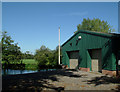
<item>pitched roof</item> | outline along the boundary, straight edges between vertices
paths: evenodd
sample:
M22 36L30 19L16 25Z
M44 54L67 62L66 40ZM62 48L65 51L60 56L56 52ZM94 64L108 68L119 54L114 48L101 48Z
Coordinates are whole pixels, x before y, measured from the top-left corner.
M83 33L93 35L99 36L103 37L110 38L118 36L120 37L120 34L112 33L105 33L93 31L90 31L80 30L78 31L71 37L61 46L63 46L74 37L79 33Z

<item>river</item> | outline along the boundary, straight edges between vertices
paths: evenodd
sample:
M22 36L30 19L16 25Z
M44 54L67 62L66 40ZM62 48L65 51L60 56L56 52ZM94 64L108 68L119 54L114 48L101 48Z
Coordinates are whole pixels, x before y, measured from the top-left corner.
M7 69L2 69L2 75L11 75L20 74L33 73L41 71L45 72L43 71L52 71L57 69L48 69L36 70L19 70Z

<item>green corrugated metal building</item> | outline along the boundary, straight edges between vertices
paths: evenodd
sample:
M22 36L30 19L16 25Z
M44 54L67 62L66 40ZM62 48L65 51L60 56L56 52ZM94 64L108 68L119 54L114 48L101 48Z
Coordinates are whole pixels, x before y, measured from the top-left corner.
M119 68L118 62L120 59L120 44L119 46L120 40L120 34L116 34L110 33L110 34L87 31L81 30L77 32L69 39L62 45L62 65L66 66L67 68L74 69L78 69L86 71L91 71L100 72L108 74L116 74L116 69L118 72Z

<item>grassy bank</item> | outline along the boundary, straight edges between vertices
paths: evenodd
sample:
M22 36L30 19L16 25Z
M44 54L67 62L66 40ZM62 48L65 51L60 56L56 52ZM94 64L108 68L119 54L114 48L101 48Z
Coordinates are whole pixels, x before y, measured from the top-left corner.
M25 65L25 69L28 70L37 70L38 64L36 60L34 59L23 59L22 61Z
M24 64L37 64L37 61L34 59L22 59L22 62ZM10 62L10 64L15 64L15 62ZM6 63L4 62L6 61L2 61L2 64ZM17 62L17 64L20 64L21 62Z
M22 61L22 65L20 62L16 64L12 62L8 65L4 64L4 62L2 62L3 67L1 68L5 69L9 68L7 69L12 69L21 70L19 69L28 70L38 70L38 68L41 69L61 69L61 66L57 65L53 66L51 65L45 66L47 65L43 65L39 66L41 65L38 66L38 62L34 59L23 59Z
M34 59L24 59L21 61L25 64L38 64L36 60Z
M38 64L36 60L34 59L23 59L22 62L23 65L24 63L24 68L22 69L29 70L37 70ZM14 62L11 62L10 64L15 67L15 66L17 67L14 69L19 69L18 66L17 66L19 64L21 63L16 63L18 64L16 65ZM3 60L2 63L4 65L5 62ZM5 67L1 67L3 68Z

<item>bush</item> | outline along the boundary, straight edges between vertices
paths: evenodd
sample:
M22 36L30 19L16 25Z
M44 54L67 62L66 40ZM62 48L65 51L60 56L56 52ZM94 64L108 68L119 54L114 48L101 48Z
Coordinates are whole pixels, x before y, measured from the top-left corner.
M44 66L45 67L46 66L47 68L47 66L51 67L52 65L52 67L58 65L58 50L57 49L52 51L53 50L49 50L51 49L44 47L46 46L41 46L41 48L37 50L36 49L35 59L38 63L38 65L40 68Z

